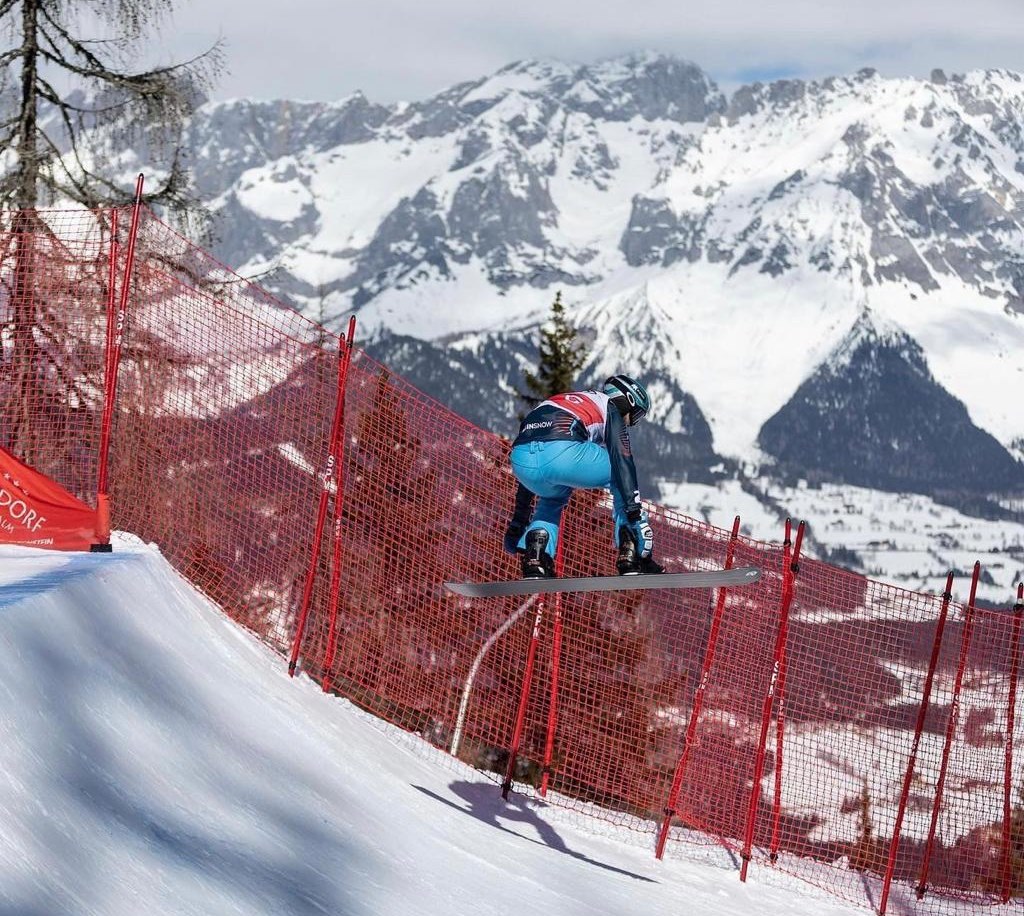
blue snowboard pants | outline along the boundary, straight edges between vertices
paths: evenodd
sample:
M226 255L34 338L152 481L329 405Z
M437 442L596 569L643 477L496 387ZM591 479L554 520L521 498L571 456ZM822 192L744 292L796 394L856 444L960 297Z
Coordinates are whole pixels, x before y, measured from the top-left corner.
M618 547L618 534L620 526L628 524L622 496L611 488L611 467L608 452L603 446L593 442L556 440L552 441L538 441L515 446L511 452L510 459L513 472L520 482L539 497L531 522L519 543L520 549L525 548L525 537L531 530L544 529L549 535L547 550L553 558L557 548L561 516L574 488L592 489L603 488L612 490L615 546Z

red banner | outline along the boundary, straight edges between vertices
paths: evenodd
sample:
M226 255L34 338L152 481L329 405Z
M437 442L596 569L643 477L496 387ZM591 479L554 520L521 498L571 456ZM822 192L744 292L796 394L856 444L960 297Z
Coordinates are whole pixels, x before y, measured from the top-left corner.
M10 543L58 550L89 550L92 544L97 542L96 528L97 522L96 511L80 501L57 484L18 460L0 447L0 543Z

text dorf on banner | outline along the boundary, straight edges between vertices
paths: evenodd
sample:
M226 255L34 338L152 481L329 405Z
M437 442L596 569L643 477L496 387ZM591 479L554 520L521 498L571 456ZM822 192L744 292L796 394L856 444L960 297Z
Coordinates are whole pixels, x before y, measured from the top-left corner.
M21 462L0 447L0 543L16 544L57 550L89 550L91 545L96 542L96 512L50 479Z

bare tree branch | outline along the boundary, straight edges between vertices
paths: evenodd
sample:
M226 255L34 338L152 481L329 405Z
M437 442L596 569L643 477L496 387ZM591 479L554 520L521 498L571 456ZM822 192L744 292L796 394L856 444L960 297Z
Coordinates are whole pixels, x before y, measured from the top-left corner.
M81 139L88 136L90 144L123 141L127 147L144 136L151 154L165 159L166 177L157 191L146 197L184 216L195 203L187 198L187 177L178 151L185 122L222 68L222 42L218 41L206 51L183 62L136 71L111 60L110 53L130 52L141 35L168 14L174 2L157 0L0 0L0 22L9 19L12 33L18 33L14 20L20 19L24 30L25 12L32 17L33 33L21 35L22 43L0 53L0 70L4 80L18 87L19 79L9 77L10 65L31 51L38 62L32 71L38 76L39 66L55 69L96 88L86 101L64 97L48 80L36 79L34 88L25 85L26 73L20 77L20 95L41 113L39 106L48 106L56 115L62 136L45 136L46 126L29 127L22 104L22 120L0 126L0 153L19 137L35 136L39 152L30 142L20 141L22 182L18 198L39 200L70 192L72 198L93 206L110 197L123 198L123 191L83 161ZM77 11L86 9L120 33L115 38L87 39L75 33L70 23ZM40 182L34 195L28 193L24 180ZM8 195L19 185L0 179ZM38 116L33 116L32 126L39 125Z
M14 165L0 172L0 217L10 222L0 237L1 257L14 267L0 276L4 349L0 353L0 433L27 456L38 444L33 428L33 410L45 421L88 407L96 373L102 371L103 359L88 339L77 341L65 320L62 302L50 298L38 283L69 265L80 271L79 254L66 251L35 208L43 201L73 201L96 212L126 202L126 191L117 185L117 170L124 169L120 154L142 139L149 162L147 170L161 177L146 195L146 203L164 205L181 221L202 212L189 194L189 178L181 148L185 125L222 68L222 45L219 41L204 53L183 62L141 69L132 65L142 37L169 14L175 0L0 0L0 153ZM96 40L81 35L80 15L87 12L110 30ZM83 98L63 89L65 81L87 91ZM103 289L106 279L99 275L90 281Z

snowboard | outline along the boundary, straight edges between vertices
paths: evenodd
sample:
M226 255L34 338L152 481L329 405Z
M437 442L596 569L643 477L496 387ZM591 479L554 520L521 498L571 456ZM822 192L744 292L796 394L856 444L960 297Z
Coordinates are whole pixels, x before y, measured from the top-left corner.
M466 597L520 596L559 593L622 591L649 589L708 588L748 585L759 580L761 572L757 567L739 567L734 569L640 575L610 575L591 577L524 579L505 581L459 583L446 582L445 587L451 592Z

